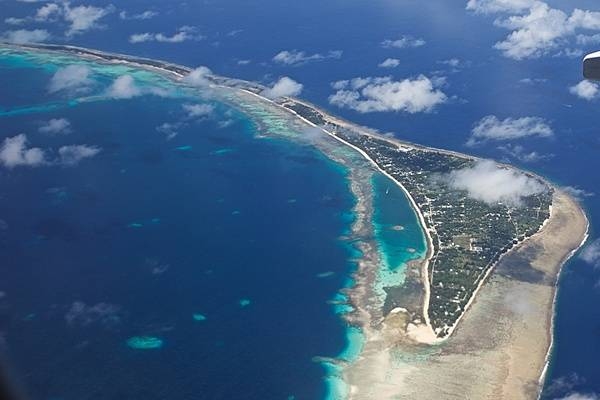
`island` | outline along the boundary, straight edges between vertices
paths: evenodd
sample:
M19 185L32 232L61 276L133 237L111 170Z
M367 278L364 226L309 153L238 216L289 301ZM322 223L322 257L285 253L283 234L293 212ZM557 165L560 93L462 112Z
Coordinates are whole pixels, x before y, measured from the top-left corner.
M283 104L303 117L331 132L345 142L359 149L385 173L405 189L424 226L430 250L426 269L423 273L427 301L422 314L415 310L413 318L418 324L423 318L430 324L437 337L443 338L449 335L469 305L475 293L500 257L527 238L533 236L550 216L553 189L541 179L533 178L546 187L540 193L525 197L524 204L513 205L500 203L490 204L470 198L464 191L458 191L448 186L444 176L452 171L472 167L477 160L473 157L389 140L370 133L362 133L330 120L314 109L300 102L290 100Z
M455 398L534 399L539 397L552 349L553 319L558 277L562 266L586 241L589 222L578 202L558 187L538 175L506 165L455 152L409 143L345 121L307 102L294 98L266 98L263 85L206 73L201 87L189 84L185 79L194 69L166 62L63 45L10 45L3 46L25 51L57 52L109 64L121 63L158 72L198 91L203 91L251 116L265 133L315 146L327 156L347 168L351 190L356 200L352 230L347 239L360 251L352 286L344 289L335 306L344 306L344 317L348 324L361 331L362 341L355 355L315 360L333 366L331 399L410 399ZM426 255L407 264L404 282L385 288L385 298L381 299L375 292L381 260L378 244L374 239L372 177L380 173L403 190L419 220L427 245ZM491 200L471 195L468 188L456 184L456 175L478 168L506 172L527 180L535 189L516 199ZM133 347L155 348L162 344L152 338L132 338L128 344ZM241 300L240 306L248 306L249 300Z

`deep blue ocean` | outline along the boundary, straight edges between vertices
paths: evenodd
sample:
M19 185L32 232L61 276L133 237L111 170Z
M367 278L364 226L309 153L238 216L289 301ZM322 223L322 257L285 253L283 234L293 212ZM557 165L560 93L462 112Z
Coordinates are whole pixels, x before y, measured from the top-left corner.
M21 357L19 365L35 388L48 387L42 398L62 398L65 385L73 390L71 398L125 398L134 394L119 392L135 379L139 397L161 398L161 391L181 388L181 398L209 398L312 399L324 395L322 366L311 361L312 355L337 355L345 346L344 325L326 304L343 285L352 267L348 250L336 238L347 229L352 200L340 169L311 150L276 140L254 140L252 128L241 119L223 129L210 120L191 126L167 144L154 128L180 111L181 101L144 97L132 101L96 103L44 114L38 118L69 117L74 128L68 140L101 146L103 152L73 168L3 170L0 207L10 230L2 238L2 265L16 265L2 280L5 294L2 324L19 333L9 340ZM492 46L509 33L494 24L494 16L476 15L465 10L466 1L369 0L284 2L271 0L213 0L168 3L151 0L114 4L119 9L101 20L106 27L69 38L72 44L162 59L192 66L205 65L220 74L268 83L285 74L304 84L303 97L343 117L414 142L505 160L542 174L558 184L577 187L589 193L582 200L591 220L591 240L596 239L595 225L600 222L599 169L600 138L596 121L598 102L587 102L570 95L568 88L582 79L580 57L551 57L519 61L505 58ZM558 398L568 392L600 393L600 308L600 271L575 257L563 269L556 312L556 332L547 398ZM429 113L359 113L328 104L332 81L363 76L415 77L419 74L445 76L444 92L452 99ZM506 154L495 141L470 148L465 145L475 122L492 113L500 118L538 116L552 123L553 138L522 138L516 143L548 157L526 163ZM30 104L49 77L41 72L1 70L0 107ZM65 332L65 314L74 301L120 305L119 322L95 323ZM205 39L180 43L128 43L129 35L142 32L172 33L183 25L195 26ZM1 137L30 132L37 146L58 146L63 139L35 136L37 117L0 118ZM277 52L295 49L311 54L342 49L343 57L289 67L271 62ZM160 353L131 353L125 339L145 333L165 339ZM380 42L406 35L422 38L428 43L419 48L393 49L380 47ZM40 4L4 1L1 17L31 15ZM574 7L598 9L596 0L548 0L548 5L571 12ZM135 14L151 8L161 16L150 20L120 20L119 10ZM64 41L64 23L41 25L55 35L56 42ZM383 70L376 65L390 56L401 60L397 69ZM456 57L463 65L454 70L442 61ZM314 277L324 271L336 272L325 280ZM205 322L193 321L194 312L207 316ZM538 81L533 86L519 81L526 78ZM106 1L90 1L85 4L108 5ZM186 367L196 375L177 373ZM27 371L34 364L38 373Z
M2 132L34 131L29 140L42 148L53 148L65 143L84 143L101 147L102 153L73 167L44 167L3 170L0 207L5 225L1 240L3 328L9 350L35 399L121 398L254 399L319 398L324 396L323 369L312 356L335 356L346 347L343 323L327 303L343 285L351 270L349 251L338 239L348 226L352 202L343 171L314 150L272 139L255 139L255 127L241 115L221 105L213 119L194 121L169 142L155 127L181 113L183 100L147 96L131 100L112 100L1 119ZM51 75L37 68L14 69L0 61L2 82L25 82L14 105L40 103L40 83ZM35 134L40 121L58 117L70 119L73 131L66 136ZM127 347L128 338L149 335L164 342L160 349L138 350ZM233 122L228 127L217 126L226 113Z

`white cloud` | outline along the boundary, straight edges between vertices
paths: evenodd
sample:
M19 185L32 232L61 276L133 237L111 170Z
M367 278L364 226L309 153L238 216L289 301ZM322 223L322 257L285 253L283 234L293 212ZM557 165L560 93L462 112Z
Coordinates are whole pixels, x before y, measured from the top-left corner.
M51 134L67 134L71 132L71 123L65 118L60 118L56 119L51 119L45 123L38 129L40 133Z
M84 145L69 145L60 147L58 151L59 157L59 164L71 166L78 164L81 160L92 157L96 155L101 151L99 147Z
M471 62L467 60L467 61L462 60L457 58L449 58L451 59L441 60L443 61L438 61L438 65L439 64L449 67L448 69L452 72L454 73L458 72L463 69L471 66Z
M400 65L400 60L393 58L388 58L378 64L379 67L384 68L394 68Z
M495 204L502 203L511 206L519 206L522 202L522 198L544 192L547 189L537 180L524 174L511 169L498 167L494 162L485 160L477 162L474 166L458 170L453 171L444 176L447 180L450 187L457 190L466 191L468 196L476 200L482 201L488 204Z
M331 87L336 90L339 90L344 89L349 85L350 81L348 80L339 80L341 81L336 81L331 83ZM362 79L360 78L354 78L357 79Z
M234 124L235 122L234 120L230 119L225 119L227 120L222 120L217 122L218 127L222 129L226 128Z
M490 115L483 118L474 125L471 136L467 142L467 146L472 146L488 140L509 140L532 136L543 137L549 137L553 135L553 131L549 124L544 119L537 117L507 118L503 120L499 120L495 115Z
M540 57L545 55L558 48L562 48L556 55L574 56L581 53L580 49L567 48L568 43L581 29L590 30L600 30L600 12L576 9L569 15L562 10L550 7L547 3L539 0L470 0L467 5L467 9L482 13L507 13L512 14L505 18L497 18L493 24L512 31L505 39L495 44L495 48L502 51L504 56L517 60Z
M7 168L13 168L19 166L27 166L34 167L44 165L66 165L70 166L75 165L85 158L89 158L94 156L100 152L100 148L94 146L82 145L71 145L63 146L58 149L58 157L54 160L48 161L46 157L47 152L40 148L32 148L28 147L27 135L21 134L16 136L5 139L0 149L0 163Z
M61 18L69 25L68 29L64 34L69 37L82 33L91 29L102 28L98 21L115 10L114 6L99 7L83 5L72 7L68 1L55 3L48 3L37 9L35 15L24 18L7 18L5 22L15 25L21 24L27 21L44 22L54 22Z
M557 47L559 39L568 34L567 15L560 10L552 9L545 3L536 3L530 10L528 14L521 16L512 16L504 20L497 20L496 25L503 27L513 32L503 41L496 43L495 48L502 51L505 56L511 58L518 60L536 57L546 54L549 50Z
M303 89L303 85L299 83L288 77L282 77L269 88L262 91L260 94L268 98L274 99L282 97L296 96L300 94Z
M62 8L58 4L54 3L48 3L43 6L37 10L34 19L39 22L43 22L56 20L62 13Z
M66 90L66 91L79 92L87 91L93 82L90 77L91 71L88 67L80 65L70 65L65 67L58 69L53 76L50 81L48 89L50 93Z
M133 44L147 42L156 40L155 39L155 34L149 33L136 33L129 36L129 42Z
M138 96L142 94L141 90L137 86L133 78L131 75L122 75L115 80L107 90L107 96L117 99L127 99L132 98Z
M68 325L81 326L85 327L94 324L99 324L105 327L112 327L120 323L121 317L121 306L105 303L99 303L89 306L85 303L80 301L74 301L69 310L65 315L65 319Z
M297 65L312 61L318 61L328 59L340 59L343 53L341 50L332 50L325 54L315 53L317 54L308 55L303 51L293 50L289 51L285 50L277 54L273 57L273 61L277 63L288 65Z
M526 317L534 317L537 309L534 305L530 291L525 288L512 287L514 288L508 290L508 292L504 296L504 305L515 314L520 314Z
M238 35L243 32L243 29L236 29L231 31L230 31L225 35L229 37L234 37Z
M159 15L159 13L154 11L148 10L145 11L137 14L127 15L129 14L125 11L121 11L119 14L119 18L123 20L145 20L153 18Z
M562 376L554 379L547 385L547 390L544 392L547 393L549 399L559 400L564 398L564 396L577 393L573 390L585 383L585 379L581 377L575 373L570 373L572 374Z
M21 29L19 30L12 30L4 32L1 37L2 40L12 43L22 44L27 43L38 43L47 41L51 36L47 30L42 29L28 30Z
M425 40L406 35L405 35L395 40L385 39L381 44L382 47L387 48L411 48L420 47L426 44Z
M546 83L547 81L547 79L543 78L524 78L519 80L519 83L530 85Z
M206 86L210 84L210 80L208 78L212 73L210 69L204 66L199 66L184 77L182 79L183 82L196 87Z
M507 12L517 13L525 10L531 7L536 0L469 0L466 7L467 9L478 13L482 13L486 14L490 13Z
M356 78L350 81L338 81L331 85L338 91L329 97L329 102L334 105L352 109L362 113L390 111L401 111L412 113L432 111L436 106L447 101L447 95L435 87L438 83L420 74L417 78L394 81L390 77L374 78L370 77L364 78Z
M600 12L596 11L582 10L576 8L572 13L568 21L573 27L578 28L593 30L600 30Z
M177 122L173 123L166 122L156 127L157 131L164 134L166 138L166 140L170 140L177 136L181 128L186 126L187 124L181 122Z
M599 94L600 89L598 84L586 80L582 80L577 84L569 88L570 93L579 97L586 100L592 100L597 98Z
M181 43L186 41L195 40L201 40L204 38L202 35L198 35L195 28L188 26L183 26L178 29L177 32L170 36L166 35L162 33L140 33L134 34L129 37L129 42L133 44L148 42L173 43Z
M588 393L589 394L579 393L572 393L568 395L556 400L599 400L599 398L596 394L592 394Z
M193 36L192 36L187 32L183 31L179 31L171 36L168 36L161 33L156 34L154 38L157 42L168 43L180 43L189 40L193 40Z
M48 3L37 9L35 15L21 18L11 17L5 19L4 22L10 25L21 25L25 23L30 21L41 22L55 22L58 18L62 16L63 12L62 8L59 4L53 3Z
M182 107L187 114L189 118L207 117L213 114L215 109L213 105L207 104L184 104Z
M528 163L538 162L553 157L553 154L541 154L536 151L532 151L530 152L526 151L524 147L520 145L508 145L497 147L502 151L514 158L520 161Z
M38 166L45 163L45 155L43 150L39 148L28 148L26 135L22 134L5 139L0 150L0 163L8 168L13 168L19 166Z
M456 58L452 58L452 59L445 60L440 62L442 64L447 65L451 67L456 68L460 66L461 65L461 61L460 60Z
M9 25L20 25L26 22L28 20L25 18L19 18L13 17L9 17L4 19L4 22Z
M589 264L596 267L600 267L600 239L596 239L596 240L586 245L581 252L579 256L583 260Z
M74 7L71 7L69 3L64 3L63 7L63 11L64 20L70 24L69 28L66 33L67 36L71 36L82 33L91 29L99 28L99 20L114 11L114 6L110 5L103 8L99 7L82 5Z
M562 187L562 190L574 197L580 200L587 197L591 197L595 195L593 192L589 192L583 189L573 186L565 186L567 187Z
M585 46L590 46L600 44L600 34L589 35L585 35L581 34L576 36L576 42L578 45Z
M558 57L563 56L570 58L578 58L582 57L584 53L582 49L576 48L564 48L566 49L559 50L554 56L554 57Z

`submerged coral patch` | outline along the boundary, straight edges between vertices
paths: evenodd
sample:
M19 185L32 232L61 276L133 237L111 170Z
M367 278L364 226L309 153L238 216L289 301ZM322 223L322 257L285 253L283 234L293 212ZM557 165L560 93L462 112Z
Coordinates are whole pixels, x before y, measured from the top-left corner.
M157 349L163 347L163 340L157 337L149 336L135 336L127 339L127 344L130 348L137 349L147 350L148 349Z
M240 300L239 301L239 305L242 307L246 307L250 305L251 303L252 302L248 299L242 299Z
M192 315L193 320L199 322L204 321L208 318L206 316L200 313L196 313Z

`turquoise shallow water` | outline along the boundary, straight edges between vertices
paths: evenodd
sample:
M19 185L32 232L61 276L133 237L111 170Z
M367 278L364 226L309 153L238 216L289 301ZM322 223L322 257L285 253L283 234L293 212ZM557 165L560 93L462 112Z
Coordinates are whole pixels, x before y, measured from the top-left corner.
M36 394L79 399L102 380L114 379L113 391L132 394L140 374L150 377L162 374L164 365L172 365L178 375L166 374L134 395L152 399L181 384L178 398L193 397L199 390L213 398L230 398L243 389L252 398L344 398L347 390L337 363L312 361L314 356L330 356L347 363L359 357L364 339L360 329L343 324L343 314L353 311L341 289L353 286L351 275L360 252L345 238L354 219L346 169L328 159L310 144L293 139L299 133L290 121L254 104L241 104L236 109L170 82L161 76L123 66L101 65L64 56L0 51L0 83L32 78L14 100L5 93L0 97L0 127L5 132L26 132L31 144L51 151L64 144L83 143L103 149L99 155L73 168L48 167L17 169L0 174L9 196L0 200L0 209L25 207L29 212L5 218L13 236L3 243L9 268L0 269L4 283L25 287L19 297L9 296L8 318L17 321L6 335L14 356ZM407 238L418 231L401 190L380 177L373 179L376 213L374 222L385 265L381 277L382 286L399 283L403 263L421 253L418 241ZM43 94L49 78L59 67L75 63L90 67L94 81L91 92L74 100L63 94ZM116 102L103 94L107 85L123 73L130 74L146 95ZM73 132L61 137L42 136L36 129L49 118L69 118ZM182 115L182 104L200 101L214 105L215 115L196 121ZM179 119L178 135L167 139L156 127ZM236 388L225 389L227 381L216 377L236 367ZM51 272L52 278L42 282L25 278ZM81 384L66 390L65 379L80 379ZM205 377L194 382L189 379L202 371ZM157 86L163 91L159 97L151 93ZM42 364L32 361L44 353ZM55 378L56 385L40 383ZM69 285L58 290L65 277ZM121 365L113 370L109 367L116 361ZM11 202L26 197L18 206ZM405 230L389 229L400 224ZM41 290L42 296L27 295ZM252 374L261 370L260 380Z
M363 347L364 341L364 335L360 329L353 327L346 328L346 347L341 353L337 355L335 362L324 361L320 363L324 368L326 372L325 383L326 381L327 389L324 400L342 400L346 398L349 392L348 384L342 379L344 364L354 362L359 357Z
M379 244L382 260L382 265L379 272L376 290L379 296L385 297L384 287L399 286L404 282L404 274L407 261L425 257L427 251L426 240L415 212L411 208L410 203L402 189L388 178L382 175L374 175L372 182L374 190L374 222L376 237Z

